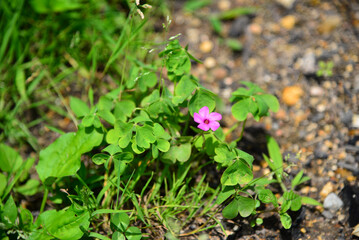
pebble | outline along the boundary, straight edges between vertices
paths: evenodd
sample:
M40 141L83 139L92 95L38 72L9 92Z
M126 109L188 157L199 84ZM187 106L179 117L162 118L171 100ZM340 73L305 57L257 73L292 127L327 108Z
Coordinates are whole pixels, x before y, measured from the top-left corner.
M329 182L326 183L320 192L320 195L323 199L327 197L330 193L334 191L334 185L333 183L329 181Z
M330 193L325 199L323 205L325 209L327 209L335 211L339 210L343 205L343 201L334 193Z
M284 88L282 94L282 99L285 104L289 106L292 106L296 104L300 99L304 92L300 86L296 85L292 86L289 86Z
M205 59L204 64L205 67L210 69L211 68L215 67L216 65L216 61L213 57L209 57Z
M324 91L323 88L322 88L318 86L312 86L310 89L310 95L314 97L318 97L323 95Z
M352 127L355 128L359 128L359 114L353 114L352 119Z
M286 15L288 16L283 17L280 21L281 26L288 30L294 29L293 28L295 25L297 20L296 20L295 16L291 15Z
M260 35L262 33L262 29L261 25L260 25L256 23L251 23L253 24L250 24L249 28L251 32L252 33L256 35Z
M358 92L359 90L359 75L356 75L354 79L354 82L353 87L355 92Z
M244 34L247 27L250 22L249 17L247 16L243 16L236 18L236 19L231 26L229 32L229 36L232 37L238 37Z
M213 42L208 40L203 42L202 42L199 47L202 52L204 53L208 53L212 51L213 49Z
M295 2L295 0L276 0L276 2L280 4L284 7L288 9L291 9L293 6Z
M218 80L223 79L227 76L227 71L226 69L222 67L217 67L219 68L215 68L213 71L213 73L214 77Z
M335 216L329 211L326 210L322 212L322 214L325 218L330 219L331 219Z
M231 2L228 0L222 0L218 2L218 7L220 10L225 11L229 10L231 7Z
M305 54L301 60L300 64L301 66L301 70L302 70L304 74L314 74L316 71L316 67L315 62L316 64L316 58L314 53L310 51L309 51L305 53Z
M318 32L322 34L328 34L332 32L334 30L341 25L342 21L341 17L338 15L327 15L329 16L324 16L323 19L324 19L322 23L318 26Z

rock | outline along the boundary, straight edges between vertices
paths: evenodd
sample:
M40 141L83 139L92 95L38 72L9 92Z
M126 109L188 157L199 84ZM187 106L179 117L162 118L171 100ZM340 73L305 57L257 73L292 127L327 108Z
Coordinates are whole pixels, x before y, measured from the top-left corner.
M208 40L203 42L202 42L199 47L202 52L204 53L208 53L212 51L213 47L213 42Z
M213 57L209 57L205 59L204 64L205 67L210 69L211 68L215 67L216 65L216 61Z
M256 35L260 35L262 33L262 29L261 25L260 25L256 23L251 23L253 24L250 24L249 28L251 32L252 33Z
M294 27L296 23L296 19L295 16L291 15L286 15L288 16L283 17L280 21L281 26L288 30L294 29L292 28Z
M301 70L302 70L304 74L309 74L307 75L315 74L316 72L316 58L314 53L315 52L310 51L306 52L300 62Z
M327 197L330 193L334 191L334 186L332 182L327 182L324 186L320 192L320 195L323 199Z
M295 2L295 0L277 0L275 1L284 7L288 9L291 9L293 6Z
M226 77L228 73L226 69L222 67L219 67L215 69L214 68L213 73L214 77L218 80L222 80Z
M354 92L359 92L359 75L356 75L354 79L354 85L353 83Z
M353 114L352 119L352 127L355 128L359 128L359 114Z
M320 150L322 149L316 148L314 152L314 157L317 159L327 159L328 157L328 153L324 151Z
M228 0L221 0L219 1L218 2L218 8L223 11L226 11L230 9L231 7L231 2Z
M318 86L312 86L310 89L310 95L314 97L318 97L323 95L324 91L323 88L322 88Z
M346 111L348 112L340 112L340 118L342 123L347 127L349 127L352 123L353 112L350 110Z
M285 104L289 106L292 106L296 104L300 99L304 92L300 86L296 85L292 86L289 86L284 88L282 94L282 99Z
M324 210L322 213L323 216L328 219L332 219L334 216L330 211Z
M238 37L244 34L247 27L250 21L249 17L247 16L243 16L236 18L236 19L231 26L229 32L229 36L232 37Z
M322 34L328 34L332 32L334 30L341 25L342 21L341 17L338 15L327 15L329 16L324 16L324 20L323 21L318 27L318 32Z
M342 206L343 208L343 201L334 193L330 193L325 199L323 205L325 209L327 209L335 211L339 210Z

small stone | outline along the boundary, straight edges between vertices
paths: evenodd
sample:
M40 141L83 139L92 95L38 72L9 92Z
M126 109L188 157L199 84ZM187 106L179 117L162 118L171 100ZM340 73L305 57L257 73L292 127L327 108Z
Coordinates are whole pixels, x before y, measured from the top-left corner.
M353 87L355 92L359 91L359 75L356 75L354 79L354 82Z
M256 23L252 23L249 27L249 28L251 32L252 33L256 35L260 35L262 33L262 29L261 25L260 25Z
M325 199L323 205L325 209L329 209L335 211L339 210L343 205L343 201L334 193L330 193Z
M276 0L276 2L280 4L284 7L288 9L291 9L293 6L295 2L295 0Z
M218 80L224 79L227 75L227 70L224 68L220 67L215 69L214 69L213 73L214 77Z
M316 58L314 53L310 51L308 51L303 57L300 62L301 70L302 70L304 74L314 74L316 71L316 67L315 62L316 64Z
M284 88L282 94L282 99L285 104L289 106L293 106L294 105L299 101L301 97L304 93L301 87L297 85L293 86L289 86Z
M211 68L215 67L216 65L216 61L213 57L209 57L205 59L204 64L205 67L210 69Z
M243 16L236 18L236 19L233 23L229 31L229 36L232 37L238 37L244 34L247 27L250 21L248 16Z
M291 15L286 15L288 16L283 17L280 21L281 26L288 30L294 29L292 28L294 27L296 23L296 19L295 16Z
M218 2L218 7L220 10L225 11L229 10L231 7L231 2L228 0L222 0Z
M323 198L327 197L330 193L334 191L334 186L332 182L327 182L324 186L320 192L320 196Z
M314 157L317 159L327 159L328 157L328 153L324 151L319 148L316 148L314 152ZM307 141L311 141L309 140L306 138Z
M355 128L359 128L359 115L357 114L353 114L352 119L352 127Z
M326 210L322 212L322 214L325 218L330 219L331 219L335 216L329 211Z
M211 41L207 40L207 41L202 42L199 47L202 52L204 53L208 53L212 51L213 47L213 43Z
M314 97L318 97L323 95L324 91L323 88L322 88L318 86L312 86L310 89L310 95Z
M334 30L341 25L342 21L341 17L338 15L331 15L329 16L325 16L323 21L318 27L318 32L322 34L328 34L332 32Z

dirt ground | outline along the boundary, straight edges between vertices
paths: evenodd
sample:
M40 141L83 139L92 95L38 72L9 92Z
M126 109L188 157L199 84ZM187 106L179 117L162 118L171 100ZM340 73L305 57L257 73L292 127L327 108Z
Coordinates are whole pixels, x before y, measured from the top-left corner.
M346 0L341 1L303 0L299 1L283 0L217 0L213 4L191 13L183 11L183 1L176 1L173 7L174 11L170 35L181 33L180 40L183 45L188 45L189 51L204 63L194 65L192 73L201 80L202 84L220 95L225 101L224 113L230 113L230 103L225 100L240 85L240 81L252 81L280 99L281 110L259 122L249 121L245 131L244 138L239 145L240 148L253 154L257 158L254 169L259 176L268 170L262 160L261 154L266 151L265 135L270 134L277 139L285 156L289 156L287 163L295 165L287 170L290 179L302 169L312 179L298 191L303 195L310 196L323 203L329 195L333 196L339 207L329 205L325 208L306 206L300 211L292 214L293 226L290 230L283 230L277 217L270 215L264 218L264 225L250 229L245 220L238 218L230 221L223 220L228 237L222 235L220 229L214 229L208 233L211 239L359 239L351 233L359 221L359 188L358 183L359 167L359 2ZM222 33L216 33L211 26L209 18L220 12L236 7L256 7L253 14L222 21ZM321 69L320 61L333 63L332 74L328 72L322 76L316 72ZM226 44L228 38L238 41L242 44L242 49L235 51ZM226 127L230 127L235 120L226 116L223 121ZM300 158L295 157L300 152Z

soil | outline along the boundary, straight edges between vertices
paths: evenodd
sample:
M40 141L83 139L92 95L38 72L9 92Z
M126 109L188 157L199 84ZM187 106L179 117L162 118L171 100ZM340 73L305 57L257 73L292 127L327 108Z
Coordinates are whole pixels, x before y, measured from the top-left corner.
M243 219L225 220L219 215L228 236L221 234L221 230L216 228L206 233L208 239L359 239L351 233L359 221L358 179L359 170L359 3L355 1L338 1L306 0L300 1L232 0L219 0L208 6L192 12L184 12L183 7L184 1L175 1L170 32L171 37L181 33L179 38L182 45L188 45L189 52L204 62L194 66L192 71L204 86L219 94L225 102L222 112L230 113L229 94L240 86L240 81L249 81L257 84L270 93L276 95L280 100L281 110L258 122L249 120L245 129L244 138L239 144L240 148L253 154L256 158L254 169L259 176L269 171L261 156L266 150L265 134L271 134L279 143L284 156L289 156L286 163L293 166L286 170L289 179L293 178L301 169L312 179L298 190L301 195L312 197L323 203L331 192L340 197L344 205L337 210L328 208L305 206L298 212L291 213L293 225L290 230L283 229L278 218L274 215L264 216L264 225L253 228ZM209 20L210 16L237 7L253 7L257 10L252 14L222 21L222 32L219 34L214 31ZM321 69L320 62L333 62L332 74L328 72L322 76L316 71ZM242 49L235 51L225 44L229 38L238 41L242 44ZM226 130L235 122L229 115L222 120ZM186 239L198 239L197 235ZM239 135L240 129L231 136Z

